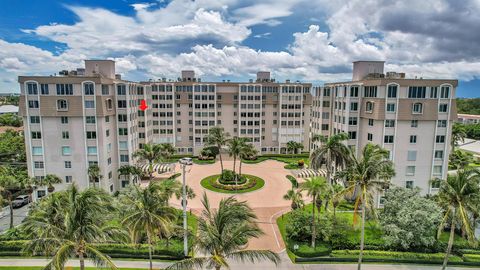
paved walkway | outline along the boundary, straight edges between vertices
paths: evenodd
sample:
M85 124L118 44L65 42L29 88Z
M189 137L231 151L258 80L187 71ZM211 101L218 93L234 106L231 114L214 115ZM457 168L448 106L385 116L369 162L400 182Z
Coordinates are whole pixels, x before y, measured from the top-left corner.
M247 201L249 205L253 208L258 218L260 228L264 231L265 235L249 242L247 249L268 249L277 252L284 250L285 246L276 225L276 217L280 214L290 209L290 202L283 199L283 195L291 188L290 182L286 179L286 175L290 174L289 170L284 169L285 163L271 160L267 160L258 164L242 164L242 173L255 175L265 180L265 186L259 190L244 194L226 194L210 191L203 188L200 183L202 179L210 175L219 174L221 169L220 162L208 165L193 165L190 172L187 175L186 183L196 191L196 198L188 201L188 207L195 213L199 213L203 208L201 200L205 191L212 206L216 206L222 198L234 196L241 200ZM233 169L233 161L228 160L224 162L224 169ZM177 200L172 200L172 205L180 206L180 202ZM236 169L238 172L238 161Z
M20 208L14 209L13 213L14 215L14 226L17 226L22 223L22 222L26 217L30 208L30 205L26 205ZM0 233L2 233L10 227L10 214L7 214L7 215L0 218Z

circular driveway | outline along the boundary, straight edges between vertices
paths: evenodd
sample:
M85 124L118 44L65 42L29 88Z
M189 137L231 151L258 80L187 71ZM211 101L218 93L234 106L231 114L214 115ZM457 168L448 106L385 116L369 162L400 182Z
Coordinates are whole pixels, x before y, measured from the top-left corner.
M268 249L277 252L282 251L285 247L280 234L276 225L276 217L282 213L290 210L290 201L284 200L283 196L291 187L291 183L286 177L291 171L284 169L285 163L272 160L268 160L255 164L242 164L242 173L254 175L266 180L263 188L252 192L240 194L227 194L214 192L203 188L200 183L202 179L208 176L220 173L221 168L219 160L215 164L201 165L192 164L190 172L186 173L186 182L195 192L197 196L193 199L188 201L188 208L192 210L195 214L200 214L203 208L201 201L204 192L206 193L212 206L218 206L221 199L233 196L242 201L247 201L250 207L253 208L258 218L258 223L265 235L257 239L253 239L248 246L249 249ZM224 169L233 169L233 160L224 161ZM180 206L180 201L175 199L171 201L173 205ZM237 173L239 164L237 161L236 167ZM177 180L182 181L181 176ZM178 168L181 173L181 168Z

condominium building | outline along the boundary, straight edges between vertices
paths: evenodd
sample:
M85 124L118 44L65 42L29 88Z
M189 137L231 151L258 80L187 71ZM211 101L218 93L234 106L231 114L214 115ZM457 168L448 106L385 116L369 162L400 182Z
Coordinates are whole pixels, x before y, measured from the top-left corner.
M377 144L387 149L390 153L390 158L395 164L396 175L392 180L392 184L409 188L419 187L424 195L436 192L438 188L438 184L432 184L431 179L438 178L444 179L447 175L452 123L457 119L456 111L455 94L458 80L422 79L406 79L404 73L388 72L384 75L384 61L359 61L353 63L353 75L352 81L326 84L322 87L314 87L313 92L311 135L320 134L327 136L344 132L350 137L346 143L358 156L367 143ZM319 142L311 142L311 151L319 147Z
M465 124L476 124L480 123L480 115L466 114L458 114L458 117L457 122Z
M233 136L245 137L254 144L260 153L285 153L288 140L304 143L305 150L309 149L309 128L312 97L311 84L286 81L280 83L271 78L269 72L259 72L256 79L245 82L204 82L195 76L194 71L184 71L177 80L162 79L157 81L135 82L124 80L115 73L115 62L108 60L85 60L85 67L72 71L63 71L55 76L19 76L21 90L20 113L24 118L28 168L29 175L41 178L48 174L58 175L65 181L57 187L61 189L74 181L81 189L90 186L87 173L89 165L97 164L103 176L97 185L111 192L126 186L132 180L119 176L117 171L120 166L136 163L132 155L146 143L170 143L175 146L178 154L198 154L205 145L209 128L220 125ZM147 110L139 110L143 100L149 106ZM37 196L43 196L46 190L37 190Z

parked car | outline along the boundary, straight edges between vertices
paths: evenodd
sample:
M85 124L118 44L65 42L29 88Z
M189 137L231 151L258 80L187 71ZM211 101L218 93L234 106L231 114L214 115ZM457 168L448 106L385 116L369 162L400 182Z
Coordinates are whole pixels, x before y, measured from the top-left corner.
M19 208L29 203L30 203L30 196L26 195L21 195L17 197L13 200L12 204L14 208Z
M183 158L182 158L178 161L182 164L188 165L192 165L193 163L193 162L192 158L185 157Z

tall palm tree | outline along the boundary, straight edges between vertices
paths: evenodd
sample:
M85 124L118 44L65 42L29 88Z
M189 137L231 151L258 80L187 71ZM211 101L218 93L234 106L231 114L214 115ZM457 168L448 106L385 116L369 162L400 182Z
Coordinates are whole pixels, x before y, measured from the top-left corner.
M152 144L146 143L148 144L144 144L142 149L137 150L133 155L133 156L137 158L141 161L146 161L148 164L148 172L150 181L153 180L153 167L154 163L159 161L161 159L163 151L161 145L157 144Z
M321 146L313 151L310 156L311 164L312 169L319 169L326 161L327 180L332 184L332 166L335 170L349 162L349 155L350 149L343 143L348 139L348 135L345 133L340 133L328 137L320 135L313 136L313 141L321 141Z
M219 126L215 126L215 127L210 128L208 133L207 140L207 141L209 145L213 145L217 147L219 152L219 156L221 167L221 173L224 170L222 156L220 150L221 152L222 147L226 145L230 139L229 140L230 135L229 133L224 131L224 128Z
M246 143L246 138L234 137L232 139L228 141L228 149L230 156L233 156L233 171L236 176L236 162L237 158L240 154L242 150Z
M316 224L315 209L320 208L319 203L319 199L322 194L326 191L328 187L327 183L323 177L313 177L308 179L304 182L300 184L300 190L306 192L308 196L312 198L312 233L311 246L315 249L316 228Z
M52 259L44 269L63 269L66 262L71 258L78 257L81 270L85 269L85 259L89 259L99 267L107 267L111 269L117 269L111 259L96 248L95 244L115 240L124 239L125 233L121 229L107 224L111 219L111 213L115 211L111 204L111 196L99 189L91 188L81 192L73 184L68 190L56 193L49 196L35 207L32 212L25 220L24 226L27 233L31 239L24 250L33 255L52 255Z
M454 240L455 229L458 225L466 232L468 240L474 244L475 238L471 223L470 217L476 215L480 215L480 210L478 207L480 200L480 174L479 170L467 169L458 171L456 175L448 175L446 180L441 182L438 197L439 204L444 210L444 217L438 229L438 236L439 238L448 220L450 220L450 234L446 252L442 268L442 270L446 268L453 244Z
M217 210L211 208L205 193L202 201L204 208L202 215L198 222L198 236L196 237L195 246L198 254L205 254L207 257L194 257L177 262L166 268L168 270L179 270L205 267L209 269L213 269L229 268L228 260L231 259L244 262L249 261L253 263L260 260L270 260L276 264L280 261L277 254L268 250L242 250L242 247L249 239L258 237L263 233L256 223L256 217L252 210L245 202L241 202L232 197L221 199Z
M286 145L287 145L287 151L293 154L297 154L298 150L304 148L303 144L295 141L288 141Z
M361 266L364 246L365 230L365 218L367 207L373 211L374 206L372 200L375 193L389 185L389 179L395 175L394 167L392 162L389 158L389 152L378 145L368 143L364 148L360 157L357 158L353 151L350 156L350 160L351 164L344 170L337 173L337 176L346 180L348 185L342 194L358 192L355 203L354 220L355 222L359 207L362 209L361 235L359 259L358 262L358 270L360 270Z
M172 144L168 143L162 143L161 145L160 143L161 153L161 160L166 161L168 160L175 154L176 150L174 146Z
M96 187L96 182L102 179L103 178L103 174L102 176L99 166L95 164L88 166L88 171L87 173L89 177L90 183L93 183L93 187Z
M464 125L465 124L458 123L454 123L452 127L451 142L450 140L452 152L454 151L459 142L461 142L462 142L462 144L467 136L466 129Z
M241 145L241 146L239 154L239 175L240 177L242 173L241 168L242 170L242 159L246 159L252 156L255 156L258 152L253 144L249 143L245 143Z
M118 170L119 176L125 176L128 180L132 174L134 176L139 178L143 175L143 171L139 168L137 166L127 165L123 165ZM134 183L135 181L136 177L135 179L134 177Z
M304 205L302 193L295 189L291 189L287 191L287 192L283 197L284 200L288 200L291 201L291 206L292 210L295 210L303 206Z
M137 186L132 186L130 192L127 192L122 195L122 201L126 207L126 215L121 223L128 228L131 233L131 238L133 241L137 241L141 235L146 235L149 251L150 270L152 267L152 252L155 236L169 229L169 224L173 215L173 210L165 206L165 204L160 195L160 187L156 182L152 182L145 188L141 188Z

